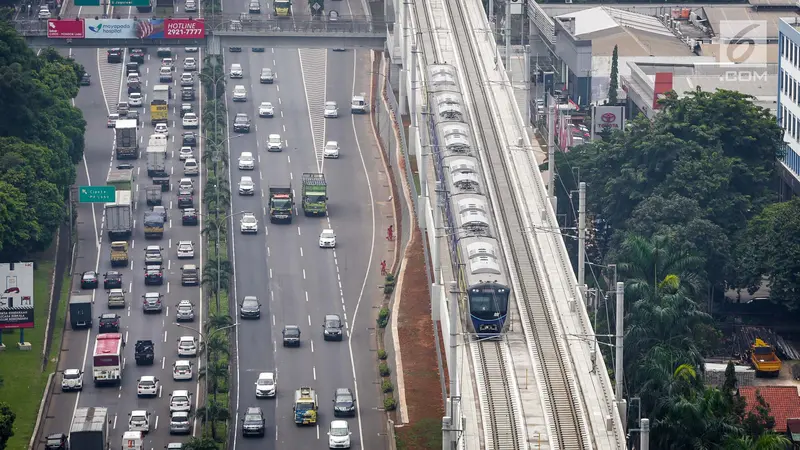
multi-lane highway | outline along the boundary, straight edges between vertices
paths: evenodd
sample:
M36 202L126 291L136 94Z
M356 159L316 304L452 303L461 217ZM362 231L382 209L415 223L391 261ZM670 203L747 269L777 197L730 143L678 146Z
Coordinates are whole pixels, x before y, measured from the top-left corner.
M359 407L356 417L349 418L353 448L382 448L379 398L374 382L374 353L370 352L373 290L364 291L366 277L370 270L375 234L373 186L376 167L368 116L351 116L349 105L352 96L369 90L370 53L357 51L335 52L324 49L303 49L267 48L260 54L245 46L242 53L225 51L226 72L232 63L242 64L244 79L228 79L226 96L230 134L236 113L247 113L253 124L250 134L230 139L230 173L233 196L232 211L254 211L261 225L258 235L240 235L238 218L232 218L235 283L233 295L238 300L253 294L262 301L262 318L258 321L241 321L235 331L236 347L234 396L238 422L248 406L262 406L267 416L267 441L242 437L238 429L233 443L235 449L288 448L326 448L328 427L333 417L333 397L336 387L355 390ZM300 203L302 173L322 171L328 179L329 217L304 217ZM294 190L297 213L292 224L270 224L266 206L269 186L289 186ZM294 390L302 386L312 386L318 393L320 406L317 427L306 428L295 426L292 408ZM254 384L260 372L277 371L278 397L267 401L255 399ZM348 326L344 341L323 341L322 325L325 314L339 314ZM281 330L289 324L302 328L301 348L283 348ZM256 183L256 195L248 198L235 193L242 175L252 176ZM319 233L330 226L337 233L337 249L319 249ZM237 159L244 150L258 155L254 173L237 169ZM360 0L331 3L343 14L364 14ZM321 149L328 140L336 140L341 148L341 158L322 160ZM269 134L281 134L284 148L282 152L266 152L266 144ZM324 101L336 101L339 106L339 118L323 119ZM275 118L258 118L258 105L266 100L275 106ZM247 2L225 1L224 10L229 13L247 13ZM233 102L230 93L237 84L247 89L247 102ZM260 84L261 68L270 68L277 74L275 84ZM296 17L308 13L296 10Z
M169 436L169 395L173 390L186 389L192 393L194 402L199 394L197 380L197 360L193 381L172 381L172 365L177 359L177 340L180 336L196 334L190 330L173 325L176 304L181 300L191 300L195 305L196 323L187 325L199 328L203 305L201 288L195 287L182 287L180 281L180 266L191 263L200 265L203 256L199 226L182 226L176 202L177 183L183 172L183 167L177 155L180 144L181 123L174 99L170 104L170 132L167 165L171 171L172 190L164 193L164 205L168 207L169 217L162 240L145 240L141 218L147 208L143 189L152 183L147 174L144 152L153 129L149 121L148 101L158 80L159 61L153 48L140 67L142 79L142 93L145 97L144 107L138 108L142 125L139 130L140 158L132 161L135 175L134 197L135 201L134 232L130 240L130 265L123 269L123 286L127 291L127 305L125 309L107 309L105 290L94 290L94 317L107 312L115 312L121 316L121 330L126 339L123 379L120 387L95 387L92 382L92 354L98 323L89 331L67 331L59 369L78 368L84 370L84 390L79 393L56 393L48 409L42 435L68 431L72 413L76 407L107 406L111 414L110 443L115 449L120 445L123 432L127 431L128 414L133 410L145 410L151 413L151 431L146 435L145 448L163 448L168 442L181 442L185 437ZM106 128L107 113L115 111L117 101L128 100L123 71L124 64L107 64L106 49L90 50L80 49L69 52L92 76L92 85L82 88L75 104L82 109L87 122L86 146L83 170L79 170L79 184L104 185L109 169L119 164L112 154L114 140L113 129ZM78 232L80 243L76 272L95 270L101 273L111 270L109 245L102 205L94 206L83 204L79 206ZM163 286L144 286L144 250L147 245L158 245L163 248L165 280ZM152 339L156 344L156 363L151 366L136 366L134 358L134 342L139 339ZM157 398L137 398L137 379L144 375L155 375L160 381L161 387ZM158 314L143 314L141 297L147 292L161 292L164 296L164 310ZM182 240L194 241L196 253L193 261L177 259L176 244ZM202 188L199 178L195 178L195 204L200 207ZM201 107L200 95L194 103L197 110ZM200 155L202 142L199 142L195 154ZM128 15L127 9L115 13ZM179 87L175 83L173 90L178 93ZM184 49L174 48L179 55ZM82 13L92 13L86 7ZM202 54L192 54L199 60ZM182 73L179 63L176 73Z
M357 396L357 415L349 419L353 448L383 448L381 398L375 382L374 321L375 279L380 258L375 237L382 239L375 207L381 168L367 116L350 114L350 97L369 91L370 57L368 51L265 48L264 53L254 53L247 46L242 53L225 52L226 73L232 62L243 65L244 79L227 81L228 129L232 199L231 238L234 283L232 295L237 303L246 295L256 295L262 303L261 320L240 320L235 330L232 397L236 427L232 431L233 448L325 448L327 428L333 418L333 396L335 388L351 388ZM119 387L95 387L91 382L91 355L97 331L67 331L59 369L80 368L87 372L83 393L53 395L40 436L68 431L71 414L79 406L107 406L112 414L111 446L117 446L132 410L143 409L151 412L151 429L144 448L163 448L167 443L185 440L168 434L169 394L173 389L187 389L199 396L196 373L193 382L173 382L170 367L177 358L176 338L193 332L174 325L174 308L181 299L193 300L199 317L204 304L200 287L180 287L180 275L175 246L180 239L197 243L194 263L202 263L201 227L181 226L180 212L174 201L183 167L177 156L182 129L175 99L170 106L170 159L173 188L165 197L171 215L162 241L145 241L141 221L146 206L143 187L150 184L143 157L134 162L137 223L131 241L131 265L122 271L129 305L122 313L122 331L126 336L124 383ZM80 185L102 185L110 168L118 165L113 156L113 130L106 127L106 118L127 95L122 64L107 64L106 49L92 50L79 49L69 52L92 76L92 86L82 88L75 104L85 112L87 127L85 162L79 173ZM79 247L76 272L110 270L109 239L105 233L102 206L79 205ZM328 179L329 217L304 217L300 203L301 174L322 171ZM266 208L268 186L292 184L297 208L293 224L269 224ZM293 423L292 404L294 390L305 385L315 388L320 399L318 427L300 428ZM141 68L145 101L141 110L140 149L143 156L150 133L148 101L156 84L159 62L153 47ZM166 280L161 288L144 286L144 247L155 242L164 248ZM247 406L261 406L267 415L266 438L242 438L239 423ZM343 342L324 342L321 333L324 314L339 314L347 326ZM260 371L277 373L278 393L276 399L255 399L254 383ZM153 339L157 344L155 366L135 366L133 343L138 339ZM162 384L159 398L137 399L136 380L143 375L156 375ZM143 315L140 296L153 290L164 294L166 309L161 314ZM301 348L281 347L281 329L288 324L299 325L303 331ZM258 235L239 234L240 211L253 211L260 222ZM341 14L364 15L362 0L330 2ZM238 137L232 132L234 114L247 113L252 122L251 132ZM241 175L251 175L256 183L256 196L237 196L237 185ZM337 233L337 249L318 248L319 232L330 227ZM251 151L257 158L255 171L240 171L236 163L242 151ZM320 148L329 140L339 142L341 158L323 161ZM266 152L267 136L276 133L283 137L283 152ZM95 291L94 316L108 312L104 290ZM338 102L339 118L323 119L322 112L324 101ZM246 13L247 1L227 0L223 5L226 12ZM263 100L275 105L275 118L258 118L257 110ZM247 102L231 102L233 85L245 85L248 97ZM261 68L272 68L276 75L275 84L259 84ZM82 7L81 15L102 15L101 8ZM183 49L173 48L179 55L175 80L182 71ZM201 182L196 178L196 207L201 204ZM114 14L129 16L128 8L119 8ZM199 142L195 155L201 160L203 141ZM308 11L295 9L295 16L309 16ZM200 96L194 106L201 111ZM179 85L172 86L178 99ZM202 61L202 53L191 55Z

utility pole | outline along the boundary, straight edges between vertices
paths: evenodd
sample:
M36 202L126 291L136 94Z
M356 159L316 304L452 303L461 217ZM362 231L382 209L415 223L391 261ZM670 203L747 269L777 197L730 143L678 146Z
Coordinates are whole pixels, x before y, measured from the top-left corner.
M399 104L400 114L403 115L407 113L406 109L407 95L406 77L408 64L414 64L413 59L409 53L409 43L411 31L409 24L409 17L408 13L409 5L405 0L401 0L402 10L403 33L402 40L402 66L400 71Z
M640 445L639 450L649 450L649 440L650 428L649 419L643 417L640 421Z
M495 27L494 6L494 0L489 0L488 7L488 18L490 26L490 29L492 33L493 39L495 38L494 31L495 33Z
M578 259L577 263L578 271L578 286L583 295L585 292L585 255L586 233L586 182L579 182L579 201L578 214L579 218L578 229Z
M456 282L450 282L449 316L450 328L449 338L450 336L448 365L450 381L449 394L449 408L447 412L448 416L443 417L442 423L443 439L443 450L457 450L459 434L462 430L461 429L460 396L458 378L459 371L457 365L457 340L458 336L456 331L459 315L458 316L459 297L458 286Z
M510 74L511 70L511 11L510 1L506 0L505 5L505 50L506 56L505 67L506 71Z
M615 337L615 370L614 374L615 382L615 399L623 425L626 422L627 403L624 399L624 362L623 358L624 354L624 282L616 282L616 308L615 312L616 316Z
M547 100L547 119L548 155L548 170L549 174L548 181L548 196L550 199L554 212L557 212L557 202L554 191L555 189L556 171L554 135L555 121L555 99L548 92L545 97Z
M524 66L523 68L524 72L525 101L525 114L524 118L525 122L525 129L527 130L531 123L531 110L530 103L531 97L530 80L531 76L530 71L530 57L531 45L524 45Z

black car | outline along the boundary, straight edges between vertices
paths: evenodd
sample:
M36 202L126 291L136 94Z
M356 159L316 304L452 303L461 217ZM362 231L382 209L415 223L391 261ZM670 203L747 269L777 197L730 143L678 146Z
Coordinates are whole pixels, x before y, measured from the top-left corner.
M187 194L181 193L178 197L177 201L178 207L179 208L193 208L193 197L191 194Z
M81 281L81 289L96 289L99 284L99 279L98 274L94 271L87 271L82 274Z
M184 86L181 90L181 100L184 101L194 101L196 97L196 93L194 87L192 86Z
M250 132L251 124L250 120L247 114L241 113L237 113L234 121L233 128L234 132L239 132L248 133Z
M356 401L352 391L348 388L337 388L333 399L334 409L334 417L349 416L355 416L356 412Z
M188 103L182 103L181 106L180 113L180 117L183 118L185 114L194 112L194 109L192 105Z
M126 75L130 75L132 73L139 73L139 64L135 62L130 62L126 63Z
M107 51L107 63L122 63L123 54L123 50L120 48L112 48Z
M197 211L193 208L184 208L182 212L182 225L198 225L198 218Z
M263 437L265 434L265 421L263 413L260 407L248 407L242 420L242 432L243 436L255 435Z
M80 83L81 86L90 86L91 84L91 75L84 73L81 78Z
M196 147L197 145L197 136L194 132L188 131L182 133L182 146Z
M172 52L171 48L165 47L161 47L157 49L157 57L162 58L167 58L172 57Z
M99 316L99 333L114 333L119 332L120 328L120 316L116 314L110 313L106 313Z
M260 318L260 304L257 298L253 296L245 296L240 306L240 317L243 319L251 318L258 319Z
M325 341L332 340L343 340L343 325L340 316L336 314L326 314L324 320L324 322L322 326L323 330L323 336Z
M128 49L130 53L136 53L147 54L148 52L148 48L146 47L131 47Z
M282 331L283 339L283 347L293 346L300 347L300 341L301 331L297 325L285 325Z
M49 435L45 438L45 450L68 450L68 436L63 433L57 433Z
M136 52L135 54L132 50L129 56L129 61L133 63L142 64L144 63L144 53Z
M115 271L110 271L104 274L104 289L107 290L117 288L122 288L122 273Z
M147 265L145 268L145 285L163 285L164 281L162 265L158 264L153 265Z
M121 163L116 166L116 168L121 170L128 169L132 169L134 168L133 164L127 163Z

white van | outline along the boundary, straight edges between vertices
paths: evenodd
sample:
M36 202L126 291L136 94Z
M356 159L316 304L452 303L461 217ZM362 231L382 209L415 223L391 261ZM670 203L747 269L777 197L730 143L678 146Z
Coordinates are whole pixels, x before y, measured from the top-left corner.
M350 448L351 446L350 438L351 434L349 427L348 422L344 420L335 420L331 422L328 434L329 438L329 448Z
M199 169L198 164L195 158L188 158L184 163L184 175L186 176L199 175Z
M127 431L123 433L122 442L122 446L121 446L123 450L144 450L143 441L143 433L140 431Z
M230 73L230 78L243 78L243 71L241 65L242 64L235 63L231 64Z

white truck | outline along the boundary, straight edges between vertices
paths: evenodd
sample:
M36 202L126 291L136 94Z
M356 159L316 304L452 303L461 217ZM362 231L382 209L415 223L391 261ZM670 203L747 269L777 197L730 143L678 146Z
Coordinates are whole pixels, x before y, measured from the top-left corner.
M150 136L146 152L147 158L147 172L149 177L153 178L153 184L162 186L162 191L169 190L169 175L166 168L167 148L167 138L163 135L154 134Z
M121 119L116 121L115 130L115 152L117 160L128 159L137 159L139 146L137 131L137 120L133 119Z
M133 229L133 211L132 192L129 190L116 190L114 203L105 203L106 226L110 240L113 241L126 240L131 236Z
M75 410L69 432L69 448L84 450L106 450L109 448L108 433L109 417L107 408L103 407L82 407Z

